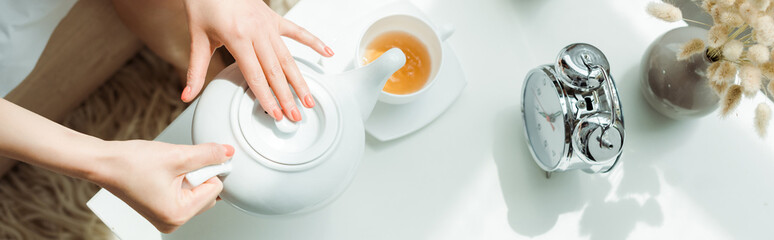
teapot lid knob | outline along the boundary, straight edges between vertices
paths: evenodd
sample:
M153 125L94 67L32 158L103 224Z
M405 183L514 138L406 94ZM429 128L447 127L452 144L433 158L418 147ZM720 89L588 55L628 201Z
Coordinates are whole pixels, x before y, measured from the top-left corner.
M281 132L288 134L291 134L297 131L299 127L298 123L297 123L290 121L287 117L283 117L280 121L275 121L275 125L277 129Z

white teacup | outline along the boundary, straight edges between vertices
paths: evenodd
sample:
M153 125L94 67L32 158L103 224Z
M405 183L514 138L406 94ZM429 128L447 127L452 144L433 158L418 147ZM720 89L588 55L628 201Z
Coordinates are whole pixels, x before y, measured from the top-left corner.
M442 64L443 54L442 42L452 35L454 28L450 25L445 26L439 30L423 19L411 15L397 14L383 17L371 24L369 28L362 35L356 55L356 65L361 66L365 65L364 58L367 46L376 38L386 33L394 31L402 31L414 36L420 40L425 46L429 53L431 65L431 70L427 80L422 88L414 92L406 94L395 94L387 92L383 90L379 97L380 101L391 104L404 104L412 101L425 92L432 86Z

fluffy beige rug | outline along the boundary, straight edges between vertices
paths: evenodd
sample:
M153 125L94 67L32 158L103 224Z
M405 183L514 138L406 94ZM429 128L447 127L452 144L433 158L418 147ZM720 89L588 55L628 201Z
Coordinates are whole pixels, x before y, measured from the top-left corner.
M78 131L105 139L121 140L132 139L153 139L187 106L178 99L182 88L181 82L171 66L146 49L140 52L93 94L80 106L68 115L63 124ZM99 188L95 185L83 180L75 179L25 164L19 164L0 179L0 239L111 239L111 233L84 204ZM298 0L274 0L268 4L279 13L284 15Z

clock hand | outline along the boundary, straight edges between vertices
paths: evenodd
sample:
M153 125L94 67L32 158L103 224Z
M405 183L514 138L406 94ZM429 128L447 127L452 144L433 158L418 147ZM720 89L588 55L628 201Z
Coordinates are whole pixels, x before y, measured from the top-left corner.
M552 114L547 116L549 117L551 122L555 122L554 121L557 117L561 115L561 112L559 111L556 112Z
M537 93L533 88L534 95L537 102L542 111L543 112L538 112L543 116L544 116L546 120L550 125L552 129L552 131L555 131L555 128L550 118L545 112L546 112L542 105L542 104L538 98L537 97Z

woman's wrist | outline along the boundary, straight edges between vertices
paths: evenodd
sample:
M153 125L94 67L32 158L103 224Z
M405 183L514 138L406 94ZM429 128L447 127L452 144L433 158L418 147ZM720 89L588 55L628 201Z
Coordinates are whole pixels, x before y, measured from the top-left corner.
M86 160L83 165L79 167L79 177L92 182L104 188L114 185L113 181L120 170L125 165L122 160L125 153L121 146L124 141L109 141L93 138L83 145L81 146L88 146Z
M0 126L4 126L0 130L0 155L9 157L71 176L85 179L96 182L103 177L101 171L106 168L105 159L111 159L114 153L106 142L98 138L86 135L62 126L4 100L0 99Z
M117 155L110 141L106 141L95 137L73 131L66 135L68 139L67 144L63 144L58 148L57 155L61 156L61 169L65 174L90 181L100 185L103 183L109 169L110 163Z
M89 160L85 162L84 166L81 167L81 175L80 177L101 186L105 183L105 178L109 175L110 167L110 162L114 161L116 154L112 149L111 142L98 139L85 146L87 146Z

